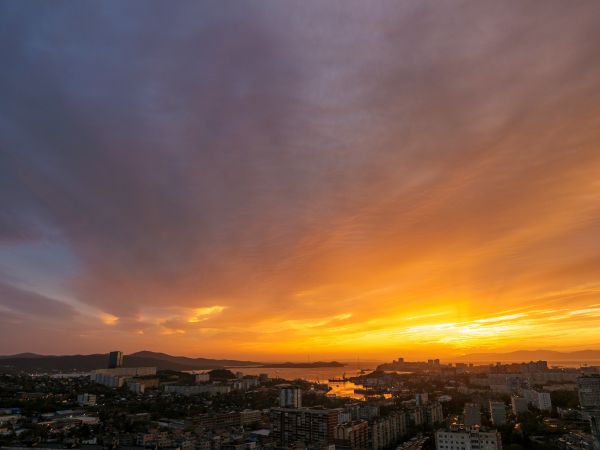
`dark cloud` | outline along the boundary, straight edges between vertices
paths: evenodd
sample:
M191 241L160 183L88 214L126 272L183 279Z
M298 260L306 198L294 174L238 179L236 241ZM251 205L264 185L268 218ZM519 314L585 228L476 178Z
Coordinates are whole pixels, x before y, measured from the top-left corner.
M243 324L269 313L281 321L302 313L315 320L347 312L358 294L393 285L418 299L427 285L442 291L462 286L485 296L529 277L556 272L578 260L596 257L600 250L592 241L600 216L594 206L599 158L600 53L597 3L546 2L543 7L514 1L501 3L365 2L256 2L230 5L219 2L179 2L176 6L158 2L53 2L51 6L24 1L0 3L0 244L13 245L37 239L62 243L75 255L80 268L66 284L73 299L120 318L114 330L199 329L220 326L233 336ZM227 305L225 312L195 326L187 323L188 308ZM150 308L165 308L166 317L151 324L139 317ZM296 297L298 290L322 291L307 312L308 297ZM397 297L379 301L382 306L393 308ZM573 258L566 252L569 245L577 249ZM42 299L27 303L46 308Z

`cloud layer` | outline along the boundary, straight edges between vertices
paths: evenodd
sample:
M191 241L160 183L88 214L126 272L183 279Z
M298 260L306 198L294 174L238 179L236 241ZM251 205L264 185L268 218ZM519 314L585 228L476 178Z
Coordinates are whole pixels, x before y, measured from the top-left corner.
M552 326L556 337L548 346L591 347L600 343L590 330L572 338L572 328L587 330L597 320L600 286L600 35L597 3L546 2L543 6L518 2L488 3L384 2L258 2L230 5L219 2L181 2L175 7L158 2L53 2L52 6L23 1L0 4L0 243L0 351L101 351L107 345L133 350L146 347L179 353L273 358L318 352L326 356L365 354L391 356L408 347L422 353L458 353L468 348L516 348Z

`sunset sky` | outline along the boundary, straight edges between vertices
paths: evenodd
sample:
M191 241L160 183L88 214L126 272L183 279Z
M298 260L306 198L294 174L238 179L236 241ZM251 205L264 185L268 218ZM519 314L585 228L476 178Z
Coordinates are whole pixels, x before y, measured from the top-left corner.
M600 349L600 2L285 1L47 1L0 1L0 355L28 351L49 354L152 350L182 355L263 360L445 358L472 352L524 349Z

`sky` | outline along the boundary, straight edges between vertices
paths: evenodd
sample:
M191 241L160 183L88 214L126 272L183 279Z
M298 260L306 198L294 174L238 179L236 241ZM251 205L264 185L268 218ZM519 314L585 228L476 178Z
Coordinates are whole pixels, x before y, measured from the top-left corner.
M564 350L600 349L600 77L600 2L376 1L147 1L0 1L0 354L27 352L59 354L152 350L181 355L274 360L446 358L474 352L540 348Z

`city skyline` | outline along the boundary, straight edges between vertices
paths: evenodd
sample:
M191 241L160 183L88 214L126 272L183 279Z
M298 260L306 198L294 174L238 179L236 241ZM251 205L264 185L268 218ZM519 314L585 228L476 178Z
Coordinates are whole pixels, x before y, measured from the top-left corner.
M51 354L157 351L178 355L268 361L425 359L434 357L449 360L470 353L544 349L570 351L600 348L600 151L600 29L597 25L600 3L544 2L544 7L512 1L499 4L411 2L316 2L180 3L178 8L159 3L0 2L0 99L0 355L28 352Z

